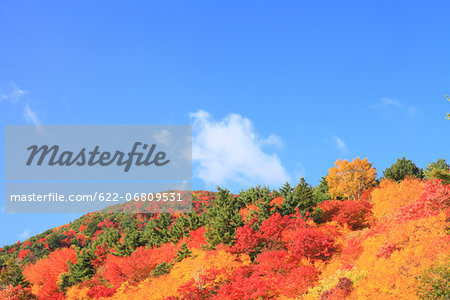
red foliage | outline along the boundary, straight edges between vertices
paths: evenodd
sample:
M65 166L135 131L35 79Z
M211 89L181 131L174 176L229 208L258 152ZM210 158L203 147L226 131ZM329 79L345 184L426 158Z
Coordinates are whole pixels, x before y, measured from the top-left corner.
M285 276L280 279L279 283L279 287L280 293L291 298L298 298L298 296L306 292L308 288L314 285L318 278L319 273L315 267L311 266L298 266Z
M150 276L151 272L159 263L171 261L177 253L177 250L175 246L171 244L165 244L158 248L149 248L139 247L128 257L120 257L109 254L107 256L104 265L104 270L103 277L115 287L119 287L122 282L128 281L130 283L136 283Z
M408 220L416 220L422 218L428 217L439 213L439 211L446 211L448 217L450 210L450 184L442 185L440 180L433 180L425 182L424 192L419 198L418 200L410 204L399 209L396 217L396 221L400 222Z
M293 237L294 237L287 245L289 251L295 259L300 259L304 257L312 259L328 260L337 250L336 246L334 244L334 239L323 232L317 228L299 228L294 232Z
M92 261L92 265L96 268L103 264L107 256L107 250L106 252L107 245L105 244L102 245L104 246L98 245L95 251L95 254L96 258Z
M31 246L32 244L32 242L30 241L28 241L24 243L23 242L22 247L24 247Z
M63 273L68 271L68 260L76 264L76 251L70 248L62 248L51 253L48 257L40 260L35 264L26 266L23 272L27 280L37 288L38 292L37 297L44 299L59 299L64 297L59 291L57 284L58 277Z
M349 264L351 263L359 257L363 251L363 248L361 244L361 240L353 238L354 239L350 239L347 243L347 246L342 250L340 258L344 263Z
M22 287L19 283L19 285L15 287L11 285L3 289L0 289L0 299L17 300L29 299L33 299L33 297L29 288Z
M374 187L370 187L372 188L368 188L363 191L359 200L359 201L363 201L370 202L372 198L371 193L372 195L372 191L376 188Z
M107 227L118 228L119 224L117 223L115 223L109 219L106 219L98 223L98 227L100 228Z
M18 255L18 258L22 260L24 258L25 258L26 255L32 251L29 249L25 249L27 250L21 250Z
M104 297L112 297L116 290L115 288L109 288L105 286L101 285L96 285L92 287L91 287L87 293L87 294L90 298L97 299Z
M258 265L257 268L261 270L269 270L274 272L278 272L285 273L296 267L296 264L289 259L288 251L283 249L284 250L267 251L263 252L257 256L256 261Z
M217 297L219 299L262 299L277 298L281 295L292 297L297 297L303 293L314 284L318 277L318 272L313 266L297 266L296 264L288 262L288 256L285 250L279 251L269 251L258 256L257 264L247 267L242 267L235 270L229 282L220 287Z
M271 210L272 211L274 211L278 206L278 208L281 207L281 206L284 201L285 200L281 197L276 197L270 202Z
M239 212L242 217L242 220L247 220L253 212L254 212L258 213L260 209L259 207L253 204L250 204L245 207L240 209L240 211Z
M344 201L335 200L323 201L319 206L322 211L322 222L335 221L342 225L347 224L352 230L361 229L369 226L369 225L372 214L371 209L373 205L365 201L343 200Z
M377 254L377 258L383 257L385 258L389 258L394 251L399 250L399 249L396 244L391 244L386 242L383 246L380 247Z
M193 192L193 199L192 204L194 211L198 212L202 210L205 210L211 203L214 198L214 193L213 193L209 191L205 191L199 190L201 191L197 191Z
M243 227L239 227L236 232L235 239L235 244L231 247L231 252L238 253L250 252L254 250L260 241L260 239L256 231L253 230L250 225L244 225Z
M287 216L282 217L279 213L276 213L272 215L267 219L262 222L260 228L259 228L262 239L263 238L266 240L278 240L281 238L281 234L283 230L291 224L292 222L291 217Z
M221 286L217 295L217 299L242 299L242 300L275 298L279 295L276 291L277 285L277 278L275 278L275 274L268 274L265 276L259 272L255 272L251 267L242 267L235 270L230 280L230 282Z
M190 231L190 234L189 232L190 237L188 243L188 248L194 248L201 249L202 245L203 245L207 244L205 236L206 229L205 227L201 227L196 230Z
M87 237L83 234L79 234L77 237L78 240L83 247L86 243Z
M443 211L450 208L450 184L443 185L441 180L433 180L425 183L424 192L421 196L421 200L423 197L423 201L426 201L430 207L435 210L439 210Z

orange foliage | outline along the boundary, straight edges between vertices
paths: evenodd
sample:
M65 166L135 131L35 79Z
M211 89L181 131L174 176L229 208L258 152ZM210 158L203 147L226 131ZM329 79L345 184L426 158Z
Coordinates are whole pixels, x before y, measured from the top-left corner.
M173 297L181 296L183 291L178 292L179 288L194 281L197 286L200 284L206 289L210 289L212 286L219 285L229 278L234 269L243 265L248 261L248 256L239 257L222 249L211 251L203 251L196 249L192 249L192 256L184 259L180 262L174 265L169 274L145 280L135 287L131 286L126 283L118 290L112 299L147 299L148 295L152 295L152 299L165 299L172 296ZM216 276L210 277L208 273L210 269L220 270ZM208 281L202 281L208 278Z
M149 248L139 247L128 257L121 257L108 254L104 266L103 277L114 286L120 286L120 284L126 281L133 284L143 280L149 276L154 268L159 264L163 262L170 262L175 257L177 250L173 244L165 244L158 248Z
M244 220L248 219L251 213L254 212L259 212L259 207L253 204L250 204L245 207L241 209L240 210L239 212L242 217L243 221Z
M373 212L375 217L379 219L394 214L398 208L411 203L419 198L423 191L423 183L420 179L412 178L407 178L398 183L387 179L383 180L380 184L372 193Z
M75 264L76 260L76 251L70 248L64 248L53 251L47 258L44 258L33 264L28 266L24 269L23 273L28 281L32 284L32 293L42 299L57 299L63 296L58 289L57 282L59 276L63 273L68 271L68 260Z

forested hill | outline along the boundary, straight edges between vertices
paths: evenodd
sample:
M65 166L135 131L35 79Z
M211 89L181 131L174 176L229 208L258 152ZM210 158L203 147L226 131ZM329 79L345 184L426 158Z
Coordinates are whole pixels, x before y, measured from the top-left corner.
M254 187L235 195L224 189L215 192L193 191L193 213L170 214L90 213L69 224L52 229L22 242L0 248L0 299L257 299L449 299L450 251L449 227L450 207L450 172L447 164L442 160L432 164L424 171L405 159L399 160L383 173L383 178L376 178L376 171L367 160L356 159L352 162L339 160L315 188L302 179L296 186L287 184L277 191L264 187Z

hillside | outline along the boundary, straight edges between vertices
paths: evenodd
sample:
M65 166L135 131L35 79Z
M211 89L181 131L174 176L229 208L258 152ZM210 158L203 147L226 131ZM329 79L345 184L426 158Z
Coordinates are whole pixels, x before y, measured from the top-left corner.
M333 179L333 171L346 166L337 164L315 189L302 179L296 186L286 185L277 191L263 187L255 187L235 195L226 190L193 192L193 212L188 214L90 213L69 224L46 231L27 240L0 249L0 299L270 299L445 299L449 297L450 241L448 233L450 212L450 184L441 179L406 176L400 180L384 179L375 182L375 172L361 168L351 180L339 173Z

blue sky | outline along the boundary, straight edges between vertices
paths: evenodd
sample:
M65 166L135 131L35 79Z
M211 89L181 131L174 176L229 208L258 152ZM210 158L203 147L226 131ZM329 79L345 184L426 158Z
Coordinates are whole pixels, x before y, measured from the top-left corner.
M449 1L282 1L136 1L129 3L114 1L77 2L45 1L0 1L0 121L2 126L13 124L194 124L194 189L213 189L218 183L235 191L256 183L274 186L286 178L295 183L301 175L314 186L338 158L368 157L380 174L399 157L405 156L422 167L439 158L449 159L450 140L449 136L450 122L443 119L450 107L444 96L450 92ZM5 214L2 209L0 213L0 245L12 243L74 219L76 215L54 214ZM0 134L0 155L4 158L4 129ZM2 208L4 200L4 183L0 187ZM214 152L214 145L218 145L227 151ZM2 158L0 168L5 169ZM0 178L4 182L3 171Z

